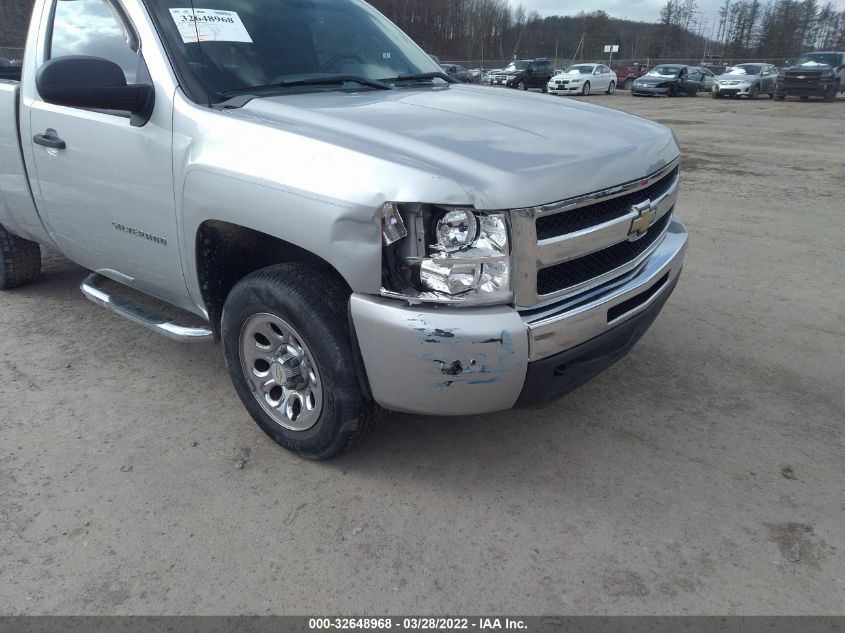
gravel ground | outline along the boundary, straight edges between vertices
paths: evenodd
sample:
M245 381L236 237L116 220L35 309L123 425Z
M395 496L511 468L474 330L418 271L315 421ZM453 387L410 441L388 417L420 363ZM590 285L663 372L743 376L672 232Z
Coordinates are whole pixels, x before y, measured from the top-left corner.
M288 454L265 438L240 407L223 366L219 347L180 347L86 302L76 288L85 271L57 256L49 256L41 283L0 295L0 614L217 614L509 612L527 614L845 614L845 292L842 287L845 264L845 103L714 101L708 98L636 99L623 92L588 100L663 122L676 130L685 150L685 179L680 210L693 236L683 282L654 327L630 356L583 389L546 408L461 419L393 415L358 451L330 463L309 463Z

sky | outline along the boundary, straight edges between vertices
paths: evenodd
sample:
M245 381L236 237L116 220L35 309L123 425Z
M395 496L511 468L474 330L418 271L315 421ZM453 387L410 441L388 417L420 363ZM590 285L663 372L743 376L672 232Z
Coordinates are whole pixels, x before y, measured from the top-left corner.
M514 4L522 3L530 9L539 11L543 15L574 15L582 11L588 12L602 9L613 17L642 21L656 22L659 18L659 10L666 0L517 0L513 0ZM702 12L702 17L709 26L715 18L723 0L698 0L699 7ZM833 0L833 4L841 10L845 10L845 0ZM823 0L818 4L824 4Z

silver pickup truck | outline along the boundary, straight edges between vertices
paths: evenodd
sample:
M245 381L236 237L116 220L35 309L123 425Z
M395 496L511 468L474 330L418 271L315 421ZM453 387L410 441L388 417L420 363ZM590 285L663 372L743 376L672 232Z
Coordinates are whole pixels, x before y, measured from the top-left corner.
M354 445L386 410L435 415L479 414L550 401L585 382L626 354L650 326L677 284L689 236L675 212L680 174L679 146L671 130L646 120L575 101L454 83L419 46L368 4L359 0L38 0L35 4L20 81L0 81L0 289L35 281L40 271L40 245L55 250L93 272L80 286L87 299L181 342L221 340L227 368L242 402L262 429L279 444L309 458L328 458ZM175 308L176 316L151 309L145 297Z

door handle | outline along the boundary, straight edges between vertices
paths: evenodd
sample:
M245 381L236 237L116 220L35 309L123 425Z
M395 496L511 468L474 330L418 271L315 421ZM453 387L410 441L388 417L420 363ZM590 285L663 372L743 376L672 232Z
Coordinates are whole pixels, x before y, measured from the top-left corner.
M54 149L59 149L61 150L66 148L66 143L58 137L56 131L52 129L48 129L44 134L36 134L33 138L33 142L42 146Z

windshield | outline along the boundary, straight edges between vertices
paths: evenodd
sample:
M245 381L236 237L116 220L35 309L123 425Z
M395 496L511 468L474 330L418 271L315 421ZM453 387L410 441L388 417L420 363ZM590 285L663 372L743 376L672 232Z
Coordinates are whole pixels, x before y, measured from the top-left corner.
M836 66L837 64L836 53L809 53L800 56L795 65L798 66L812 66L823 65Z
M725 76L740 75L756 75L760 74L761 70L761 66L757 65L742 65L728 69L724 74Z
M657 77L676 77L679 73L682 67L674 66L657 66L648 73L648 76Z
M517 61L513 62L506 67L503 72L514 72L523 70L527 68L530 62L524 61Z
M594 66L573 66L566 70L566 74L570 75L577 74L592 74Z
M378 81L408 75L443 72L439 66L407 36L377 11L361 0L196 0L146 0L157 22L176 65L188 78L195 98L215 102L223 100L225 94L273 84L340 75ZM335 90L343 85L299 85L295 91ZM368 89L358 84L350 85L356 89ZM291 88L277 88L278 93ZM446 84L440 79L428 80Z

